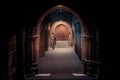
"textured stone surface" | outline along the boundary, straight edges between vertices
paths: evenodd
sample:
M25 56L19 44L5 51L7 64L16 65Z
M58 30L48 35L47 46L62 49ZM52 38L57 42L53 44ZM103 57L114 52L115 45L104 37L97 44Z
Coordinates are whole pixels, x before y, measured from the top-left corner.
M78 57L74 51L74 49L72 48L56 48L53 50L46 51L45 55L47 56L41 57L40 58L40 62L38 66L39 68L39 73L69 73L78 72L83 73L83 66L81 62Z

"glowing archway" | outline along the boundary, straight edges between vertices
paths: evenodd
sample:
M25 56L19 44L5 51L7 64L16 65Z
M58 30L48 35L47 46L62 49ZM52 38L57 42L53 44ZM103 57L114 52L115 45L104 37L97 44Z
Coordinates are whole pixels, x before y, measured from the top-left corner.
M62 5L57 5L59 6L56 6L50 9L44 13L38 21L37 26L37 33L40 34L41 34L42 31L43 33L42 28L43 27L42 24L43 22L46 17L51 13L59 9L62 9L68 12L69 12L76 17L77 17L78 22L80 22L81 30L81 34L82 32L81 37L81 42L82 40L81 47L81 51L79 52L82 52L82 58L83 60L86 56L86 55L90 53L89 48L90 47L86 47L90 45L90 44L86 39L86 37L90 37L87 35L90 35L89 31L91 30L88 30L88 29L85 25L82 20L75 11L67 7ZM50 25L51 27L51 23L49 26L48 24L48 29ZM73 25L71 25L72 27L73 29ZM74 44L74 41L73 42Z

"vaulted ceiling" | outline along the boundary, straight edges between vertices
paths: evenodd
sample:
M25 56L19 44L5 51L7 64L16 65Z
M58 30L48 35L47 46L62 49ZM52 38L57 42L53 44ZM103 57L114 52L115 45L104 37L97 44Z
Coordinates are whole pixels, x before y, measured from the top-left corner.
M70 23L72 23L72 19L73 15L70 13L62 9L59 9L49 14L51 22L52 23L53 23L60 20L66 21Z

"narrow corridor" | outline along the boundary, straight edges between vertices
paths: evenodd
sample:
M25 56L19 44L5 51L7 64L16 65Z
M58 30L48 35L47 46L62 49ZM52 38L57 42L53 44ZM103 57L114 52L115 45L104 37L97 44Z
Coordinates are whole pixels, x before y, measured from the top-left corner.
M40 63L38 65L39 70L38 74L37 74L32 77L26 79L29 80L36 80L51 79L53 80L60 79L64 80L62 79L80 79L85 80L83 79L87 80L85 79L89 80L93 80L92 78L87 76L88 75L85 75L83 70L84 70L83 64L82 63L79 59L74 50L74 48L69 46L68 41L57 41L56 47L60 46L58 47L60 48L55 48L54 50L50 48L49 50L45 52L45 56L40 57L39 61ZM64 46L68 46L69 47L64 47Z
M105 37L101 30L101 26L99 28L97 22L96 17L95 15L94 17L95 12L93 11L92 15L91 15L89 10L91 10L92 9L88 9L92 4L93 6L92 2L86 9L81 9L86 6L86 1L83 6L79 7L81 2L75 2L75 4L68 5L68 3L72 3L75 1L69 0L68 0L72 2L66 2L67 0L65 1L61 1L64 3L58 3L52 4L57 1L50 2L49 1L47 6L43 6L40 4L47 4L42 2L38 4L26 6L26 5L22 8L20 7L17 12L15 8L13 15L13 16L7 16L4 19L5 23L3 23L7 28L1 30L2 34L2 39L1 43L2 43L1 47L3 48L1 53L2 65L1 71L3 76L3 80L59 80L57 79L64 80L82 80L93 80L92 78L96 79L94 80L99 80L106 75L109 66L104 64L106 61L107 63L106 59L109 55L104 54L105 48L106 47L107 49L107 43L104 48L104 39L105 38L106 39L107 34ZM19 16L19 12L22 12L21 16ZM104 19L100 19L100 25L101 21ZM106 40L105 42L109 42L109 40ZM109 63L111 62L108 59ZM15 17L14 15L15 13L16 15ZM110 42L109 45L111 45ZM104 26L103 29L104 31ZM107 28L105 31L106 32ZM102 79L105 80L107 79Z

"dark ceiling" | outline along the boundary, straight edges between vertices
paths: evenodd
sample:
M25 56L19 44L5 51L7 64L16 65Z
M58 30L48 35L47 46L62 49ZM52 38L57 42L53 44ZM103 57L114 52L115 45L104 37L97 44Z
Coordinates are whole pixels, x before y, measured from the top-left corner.
M73 15L70 13L62 9L59 9L49 14L48 16L50 16L50 22L53 23L60 20L66 21L70 23L72 23L72 21Z
M104 15L102 15L106 12L104 12L105 8L105 3L101 2L96 2L96 0L91 0L93 1L89 0L41 0L37 1L33 0L35 1L11 1L5 2L5 1L1 3L2 5L0 6L1 8L1 16L4 18L1 18L4 24L11 26L12 27L17 24L18 25L22 25L26 24L30 25L32 24L36 24L37 20L38 21L42 14L43 14L48 10L53 7L58 5L62 5L72 9L73 10L79 15L87 26L90 25L102 24L99 22L102 20ZM7 24L6 23L7 21Z

